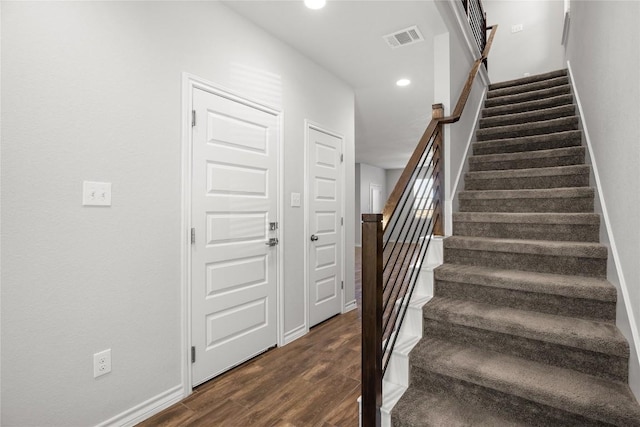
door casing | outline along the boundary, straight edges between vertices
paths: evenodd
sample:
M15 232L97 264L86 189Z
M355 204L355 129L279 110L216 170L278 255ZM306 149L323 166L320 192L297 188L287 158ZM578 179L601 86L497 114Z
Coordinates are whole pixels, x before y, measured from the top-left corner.
M283 145L284 123L284 114L282 110L248 98L222 86L189 73L183 72L182 77L182 97L181 120L182 127L181 142L182 181L181 186L181 228L180 232L181 240L181 342L182 374L181 379L184 397L192 394L191 347L191 316L191 246L190 239L191 219L192 131L191 120L192 122L193 89L199 89L272 114L278 118L280 130L278 143L280 147L277 170L277 183L278 193L277 198L278 220L280 229L282 229L283 207L283 181L284 149ZM277 332L277 346L284 346L284 296L282 274L284 270L283 257L284 251L282 238L277 248L277 265L278 271L276 276Z
M335 137L341 140L341 152L344 157L345 144L345 140L344 136L336 132L329 130L321 125L305 118L304 129L304 188L305 194L304 201L304 233L303 237L304 241L304 297L305 301L304 308L305 327L304 332L308 332L310 328L309 309L309 246L310 226L309 228L310 214L309 210L310 202L310 193L309 188L310 184L309 173L309 131L312 129ZM346 189L344 160L340 162L341 186L341 216L343 220L340 233L340 239L342 247L342 262L341 271L342 281L345 282L345 228L344 224L345 210L345 193ZM341 309L340 313L345 313L345 289L341 289Z

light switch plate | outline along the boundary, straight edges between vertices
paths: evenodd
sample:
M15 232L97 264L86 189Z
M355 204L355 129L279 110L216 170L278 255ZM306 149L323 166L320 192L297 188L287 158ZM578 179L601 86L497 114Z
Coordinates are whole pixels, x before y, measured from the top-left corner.
M301 206L301 202L300 193L291 193L291 207L299 207Z
M83 184L83 200L82 202L83 206L111 206L111 183L84 181Z
M520 32L523 31L523 24L515 24L511 26L511 32L514 33Z

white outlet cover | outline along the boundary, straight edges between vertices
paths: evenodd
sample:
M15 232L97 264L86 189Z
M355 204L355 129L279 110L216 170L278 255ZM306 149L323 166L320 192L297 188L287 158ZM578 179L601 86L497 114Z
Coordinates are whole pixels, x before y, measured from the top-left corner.
M300 193L291 193L291 207L300 207L301 205L301 197Z
M104 375L111 372L111 349L107 349L93 355L93 364L94 378Z
M523 31L523 24L515 24L511 26L511 32L514 33Z
M83 206L111 206L111 183L101 182L83 181L83 200L82 202Z

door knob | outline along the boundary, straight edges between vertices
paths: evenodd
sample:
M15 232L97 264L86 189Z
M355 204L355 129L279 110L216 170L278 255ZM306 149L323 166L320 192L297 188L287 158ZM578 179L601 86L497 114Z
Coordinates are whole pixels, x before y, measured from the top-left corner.
M316 241L320 238L314 234L315 235L311 235L310 240L312 241Z
M277 238L270 238L268 242L265 243L265 245L270 246L275 246L279 243Z

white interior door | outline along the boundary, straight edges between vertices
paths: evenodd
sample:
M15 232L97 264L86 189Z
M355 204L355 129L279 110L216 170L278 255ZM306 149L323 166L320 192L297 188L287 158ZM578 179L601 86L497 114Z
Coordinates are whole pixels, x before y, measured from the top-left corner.
M342 298L342 194L343 178L341 161L342 139L309 127L308 147L309 195L309 246L308 285L309 327L313 326L341 312Z
M193 105L197 121L193 128L192 167L192 226L195 230L195 242L191 244L192 310L192 344L195 348L195 362L192 366L193 385L199 384L275 345L277 341L277 247L267 245L270 238L275 238L277 231L271 231L268 223L277 221L277 180L279 128L278 117L266 111L194 88Z

